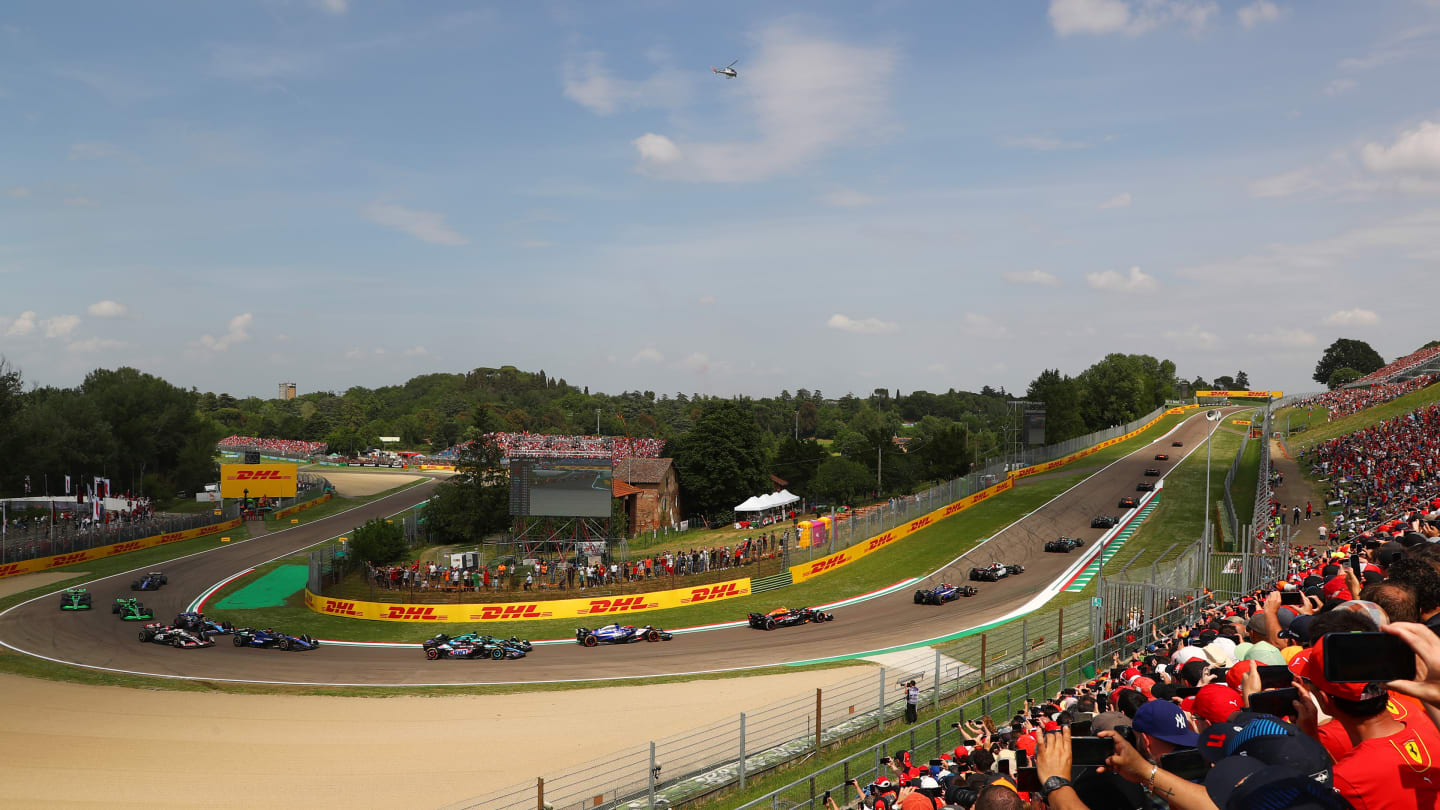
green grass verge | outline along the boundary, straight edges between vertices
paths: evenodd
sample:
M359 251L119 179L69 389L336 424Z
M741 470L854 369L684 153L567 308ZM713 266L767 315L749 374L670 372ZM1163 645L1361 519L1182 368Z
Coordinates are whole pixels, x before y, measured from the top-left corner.
M1440 383L1409 393L1390 402L1375 406L1325 424L1323 413L1317 413L1313 420L1316 424L1295 437L1293 449L1298 450L1310 447L1319 442L1354 432L1374 425L1378 423L1440 401ZM1285 411L1281 411L1279 427L1283 430L1283 420ZM1300 414L1305 414L1302 409L1287 409ZM1292 430L1295 423L1292 415ZM1272 418L1272 425L1277 423Z
M1242 434L1222 426L1215 431L1211 440L1210 483L1211 504L1205 504L1206 482L1206 453L1203 446L1198 447L1166 476L1161 503L1127 543L1127 550L1133 544L1140 544L1157 555L1172 543L1191 543L1202 534L1206 510L1213 508L1213 502L1223 498L1223 485L1229 466L1242 442ZM1153 559L1142 555L1140 563L1148 563Z
M1251 441L1247 443L1232 486L1232 497L1238 521L1242 526L1252 521L1254 509L1254 495L1258 483L1259 471L1259 462L1264 439Z
M266 526L271 531L277 531L297 525L302 525L335 515L348 509L378 500L421 485L431 480L423 477L417 480L406 483L369 496L349 497L334 496L331 500L287 517L278 519L266 518ZM299 522L292 525L291 519Z
M560 691L601 686L634 686L793 673L843 667L870 666L865 662L840 662L804 667L777 666L745 671L688 676L673 676L627 679L623 681L459 686L373 687L322 687L232 683L192 679L176 679L126 675L59 664L6 650L0 649L0 673L86 685L168 690L172 691L247 694L273 694L375 698L384 697L438 697Z

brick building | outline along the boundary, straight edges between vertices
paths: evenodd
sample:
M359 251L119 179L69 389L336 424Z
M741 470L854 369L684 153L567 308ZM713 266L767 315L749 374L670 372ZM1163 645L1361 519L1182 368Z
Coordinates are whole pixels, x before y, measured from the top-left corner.
M623 499L630 534L677 526L681 520L677 477L672 458L632 458L619 461L615 467L612 491L616 497Z

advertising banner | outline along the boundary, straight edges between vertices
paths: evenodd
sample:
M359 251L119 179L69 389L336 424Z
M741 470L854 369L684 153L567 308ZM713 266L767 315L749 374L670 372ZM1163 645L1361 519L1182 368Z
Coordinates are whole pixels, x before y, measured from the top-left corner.
M426 605L379 603L319 596L306 589L305 606L318 613L373 620L422 623L451 623L496 622L542 619L585 619L596 626L613 623L628 624L627 614L747 596L751 594L751 581L747 578L712 584L640 594L593 598L504 603L458 603Z
M1280 398L1284 396L1283 391L1237 391L1215 390L1202 390L1193 392L1196 397L1207 398Z
M221 493L224 498L261 497L296 497L298 483L298 464L221 464Z
M272 520L287 517L326 502L332 499L331 493L326 493L318 498L289 507L278 511L271 515Z
M175 532L64 554L27 560L0 565L0 578L56 568L82 562L103 559L122 554L216 533L241 526L241 519L234 519L229 521L179 532Z

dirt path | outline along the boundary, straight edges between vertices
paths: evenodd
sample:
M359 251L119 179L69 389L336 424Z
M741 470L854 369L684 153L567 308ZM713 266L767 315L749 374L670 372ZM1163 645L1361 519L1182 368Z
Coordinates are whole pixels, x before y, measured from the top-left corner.
M1302 546L1316 542L1318 536L1316 529L1325 520L1321 515L1324 509L1323 499L1303 475L1298 463L1287 454L1282 443L1271 439L1271 462L1273 469L1283 475L1284 481L1282 485L1273 488L1274 495L1286 512L1285 521L1288 526L1293 526L1293 508L1298 505L1301 510L1301 522L1295 531ZM1303 516L1307 502L1314 507L1314 516L1307 521Z
M853 667L750 678L571 691L464 697L337 698L184 693L76 685L0 675L4 722L0 742L0 807L103 806L109 808L187 808L436 807L580 766L607 754L646 745L649 740L686 731L863 675L866 669Z

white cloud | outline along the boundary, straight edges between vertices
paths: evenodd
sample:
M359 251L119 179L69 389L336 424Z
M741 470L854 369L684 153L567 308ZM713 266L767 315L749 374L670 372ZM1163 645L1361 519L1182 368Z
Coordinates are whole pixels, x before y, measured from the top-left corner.
M1362 148L1361 157L1366 167L1375 172L1440 172L1440 124L1425 120L1417 128L1402 133L1393 144L1388 147L1371 142Z
M64 337L70 334L80 322L80 318L72 314L54 316L41 322L45 337L50 338L57 338Z
M1296 170L1256 180L1249 185L1249 191L1252 196L1263 198L1280 197L1288 196L1320 187L1322 183L1311 168L1302 168Z
M1261 24L1278 21L1288 11L1267 0L1259 0L1237 10L1237 16L1242 26L1247 29L1251 29Z
M91 304L87 309L88 314L93 317L102 318L122 318L127 314L127 310L124 305L112 300L107 299Z
M1247 340L1250 344L1260 346L1272 346L1284 348L1303 348L1316 345L1318 341L1315 335L1305 330L1297 328L1292 329L1276 328L1264 333L1251 333L1247 335Z
M1108 209L1129 208L1132 202L1132 195L1128 192L1123 192L1113 197L1106 200L1099 204L1099 209Z
M646 347L637 352L631 359L630 363L659 363L664 361L664 355L654 347Z
M698 299L698 303L703 306L711 306L715 304L717 300L715 296L706 294L708 295L703 295Z
M71 342L66 345L67 351L74 353L91 353L125 346L126 344L121 341L105 338L92 337Z
M1013 284L1047 286L1062 286L1062 280L1050 273L1036 269L1023 271L1009 271L1002 273L1002 278L1006 281Z
M35 330L37 322L37 312L26 310L17 317L9 320L4 334L8 337L17 337L29 335Z
M406 349L401 354L406 357L417 357L426 356L428 352L425 346L417 345Z
M406 208L398 205L378 203L373 203L365 208L363 214L372 222L404 232L424 242L432 244L455 246L468 244L469 240L449 227L443 215L439 213Z
M899 331L898 324L881 320L873 317L857 319L853 319L845 315L837 313L831 316L827 322L829 328L860 334L869 334L873 335L894 333Z
M335 15L344 15L348 10L348 0L317 0L317 4L320 8L328 13Z
M1154 277L1144 272L1136 265L1124 273L1112 270L1086 274L1087 285L1096 290L1132 293L1151 292L1158 289L1158 283Z
M121 155L122 151L115 145L103 142L82 142L71 145L68 156L70 160L97 160L111 158Z
M1218 336L1195 325L1183 331L1172 330L1164 333L1164 337L1172 342L1204 350L1211 350L1216 348L1221 344Z
M748 109L747 118L758 136L750 141L676 142L662 134L648 133L632 142L640 156L639 170L659 177L710 182L751 182L794 171L836 147L883 134L894 128L890 115L889 87L897 56L891 47L868 47L824 38L799 25L781 22L757 33L758 53L739 80L727 86Z
M821 203L833 207L849 208L866 206L874 203L875 199L871 196L853 189L841 188L822 194L817 198Z
M1202 29L1219 9L1216 3L1205 0L1050 0L1049 17L1053 30L1062 37L1079 34L1098 35L1117 33L1135 36L1172 23L1177 23L1195 29Z
M1371 310L1360 308L1337 311L1327 316L1324 320L1325 325L1342 327L1379 325L1380 320L1379 315Z
M696 352L691 354L685 358L681 365L685 368L702 374L709 371L712 361L705 353Z
M246 342L250 339L248 330L253 321L253 316L250 312L233 317L228 324L227 332L218 338L208 334L203 335L200 340L202 346L213 351L224 351L234 344Z
M563 95L598 115L611 115L624 108L659 107L679 107L689 96L693 87L687 73L663 66L647 79L629 80L616 77L606 69L602 53L589 53L578 59L567 63L563 69Z
M20 199L31 197L31 189L24 186L15 186L6 190L6 195L12 198Z
M1358 86L1358 81L1348 78L1340 78L1331 81L1326 86L1323 91L1326 95L1333 96L1341 95Z
M1028 149L1036 151L1048 151L1082 149L1087 148L1091 145L1082 141L1070 141L1046 135L1031 135L1029 136L1014 136L1001 139L1001 144L1007 147L1014 148Z

